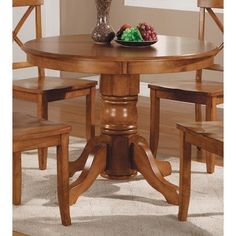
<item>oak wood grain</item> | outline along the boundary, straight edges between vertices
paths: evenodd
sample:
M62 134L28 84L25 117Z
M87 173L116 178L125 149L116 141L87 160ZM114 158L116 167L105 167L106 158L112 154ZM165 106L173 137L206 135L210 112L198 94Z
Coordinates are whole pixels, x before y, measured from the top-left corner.
M216 105L223 103L223 96L224 92L222 80L218 82L206 81L203 80L203 76L202 69L213 70L223 72L223 67L224 66L212 63L212 65L204 67L204 65L200 70L195 66L196 72L195 80L188 79L189 81L178 79L174 80L171 82L167 81L159 82L152 84L148 86L151 90L151 112L150 139L151 149L154 154L158 153L157 152L159 139L160 111L160 99L166 99L179 101L191 103L195 103L195 121L202 121L202 104L206 106L206 120L215 120ZM223 8L223 1L213 0L198 0L199 12L199 23L198 36L199 40L205 40L205 39L206 10L210 16L223 34L224 31L223 28L223 23L219 19L212 9L216 7L219 8ZM215 160L215 156L206 152L207 173L214 173ZM217 48L221 51L224 45L223 43Z
M138 170L142 172L150 185L163 194L167 201L174 204L178 204L178 194L176 186L165 180L164 176L170 173L169 163L155 160L145 140L137 134L137 104L139 89L139 78L141 73L161 73L201 69L213 64L213 58L218 53L218 48L210 43L193 39L168 36L160 36L158 44L153 47L135 49L122 47L114 43L105 45L96 45L91 39L90 35L73 35L71 36L58 36L32 40L24 44L23 49L27 54L27 58L29 62L37 66L60 70L101 74L101 82L100 86L101 98L101 134L96 138L96 145L105 145L107 153L106 160L105 175L109 178L124 179L133 177ZM93 183L95 179L94 176L100 172L104 166L103 158L96 162L97 169L91 176L87 183L86 178L79 179L75 183L72 204L76 201L81 192ZM80 156L78 159L70 165L70 175L81 169ZM90 146L86 146L83 153L93 154ZM82 154L82 158L86 157L87 155ZM142 150L138 156L138 150Z
M223 122L221 121L207 121L203 122L198 122L178 123L176 127L186 133L187 137L187 141L185 142L189 142L194 145L199 145L204 149L208 150L213 153L223 156L223 145L224 141L223 134L224 134L223 129Z
M22 180L21 157L21 152L28 150L31 150L39 148L45 148L53 146L57 146L57 174L58 180L57 185L59 204L61 219L62 224L66 226L71 224L70 214L69 209L69 174L68 151L69 133L72 128L68 125L62 124L40 119L22 113L18 113L14 112L13 115L13 204L18 205L21 203L21 188Z
M41 66L45 65L49 68L58 70L60 68L66 71L72 71L76 72L110 74L128 74L159 73L194 70L194 68L198 68L210 66L213 62L213 56L217 54L218 48L211 43L200 41L195 39L160 35L158 43L152 47L135 49L122 47L115 43L108 45L100 45L94 44L90 36L91 35L71 35L69 36L63 36L51 37L30 41L23 45L23 50L27 53L29 62ZM60 61L60 64L56 63Z
M94 126L94 95L96 83L95 81L88 81L80 79L46 77L44 67L38 67L38 77L14 81L13 84L13 95L15 98L27 100L35 102L37 106L37 117L47 119L48 117L48 103L54 101L77 97L86 96L87 100L86 104L87 108L87 114L86 135L88 139L94 136L95 127ZM42 0L13 0L13 8L27 6L28 7L23 15L20 19L13 31L13 41L15 41L21 49L23 45L23 42L18 35L20 34L20 30L25 30L23 27L25 23L33 11L35 10L35 38L38 39L42 38L42 27L41 6L45 2ZM47 163L47 148L43 149L39 149L38 154L39 168L42 170L46 169ZM27 61L13 62L13 69L19 69L33 67L33 65Z
M30 236L17 231L13 231L13 236Z
M163 100L160 107L161 111L160 132L159 131L160 141L157 155L171 156L179 157L179 133L176 127L176 121L182 121L184 122L194 120L194 104L178 102L170 100ZM85 98L83 97L54 102L49 104L49 119L59 122L67 123L72 126L71 135L77 137L86 138L85 132L86 130L84 109L86 109L85 104ZM139 96L139 99L137 104L138 118L137 125L139 134L147 139L149 138L150 103L148 97ZM13 109L20 112L23 108L26 113L33 115L35 111L34 103L17 99L13 99ZM99 116L101 108L100 97L97 92L96 99L96 106L95 104L96 112L96 135L100 134L100 116ZM200 153L193 149L192 152L192 159L200 162L205 163L205 156L199 155ZM217 108L217 120L223 120L223 109ZM216 161L216 166L223 166L223 159L217 156ZM204 115L205 111L203 110Z
M179 210L178 219L181 221L186 221L187 217L190 198L191 182L191 145L195 145L200 147L208 151L219 155L223 157L223 148L224 142L223 133L223 123L220 121L208 121L204 122L195 122L181 123L177 123L177 127L180 131L180 186L179 191L180 189L179 202Z
M217 8L224 8L224 1L222 0L198 0L198 7L202 7Z
M35 6L42 5L44 4L44 0L13 0L12 3L13 3L13 7L17 7L28 6Z

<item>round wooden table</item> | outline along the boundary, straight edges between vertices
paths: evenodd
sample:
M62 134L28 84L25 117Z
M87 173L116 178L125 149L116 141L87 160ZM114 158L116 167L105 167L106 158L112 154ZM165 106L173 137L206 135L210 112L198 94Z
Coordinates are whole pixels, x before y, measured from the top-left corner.
M75 161L70 163L70 177L78 170L82 170L82 174L74 183L70 185L70 203L72 204L77 200L78 196L89 188L99 174L114 179L122 179L131 178L139 171L151 186L162 193L168 202L174 204L178 204L178 187L167 181L164 177L171 174L171 167L169 162L157 160L154 158L145 139L137 134L137 105L139 90L140 74L145 74L179 72L195 70L210 66L213 62L214 58L218 51L217 47L210 43L204 42L189 38L166 36L159 36L159 42L150 47L140 48L134 48L123 47L115 43L104 45L95 44L89 35L74 35L72 36L61 36L44 38L30 41L23 45L23 49L27 54L27 58L30 63L40 67L64 71L87 73L101 74L100 85L101 100L102 104L101 113L101 135L96 137L88 142L81 156Z

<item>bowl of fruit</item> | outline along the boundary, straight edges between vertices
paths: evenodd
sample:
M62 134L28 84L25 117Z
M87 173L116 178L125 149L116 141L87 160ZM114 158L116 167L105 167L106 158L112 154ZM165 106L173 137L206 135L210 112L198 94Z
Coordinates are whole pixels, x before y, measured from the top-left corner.
M119 44L123 46L134 47L146 47L155 44L158 40L157 34L153 27L152 26L147 24L148 23L139 23L138 26L133 27L132 25L128 24L124 24L119 30L116 34L116 36L115 41Z

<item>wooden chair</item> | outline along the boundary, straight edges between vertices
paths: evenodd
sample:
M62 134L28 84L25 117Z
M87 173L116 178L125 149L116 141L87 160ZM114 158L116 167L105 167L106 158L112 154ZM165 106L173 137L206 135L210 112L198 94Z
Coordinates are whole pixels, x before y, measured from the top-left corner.
M216 119L216 105L223 103L223 82L214 82L206 81L202 80L202 70L196 71L196 76L195 81L182 81L177 79L173 82L160 82L156 84L149 84L148 86L150 89L150 100L151 104L150 115L150 147L155 157L156 156L158 147L159 137L160 113L160 99L167 99L191 103L195 103L195 118L197 122L202 120L201 108L201 104L206 105L206 120L211 121ZM205 12L207 11L223 34L223 25L211 8L223 8L223 0L198 0L198 7L200 8L199 23L199 39L202 40L204 39L205 22ZM206 156L207 168L207 173L213 173L214 171L215 156L207 154ZM211 67L205 69L220 71L223 72L223 66L214 63ZM223 47L223 42L219 47L219 51L221 51Z
M68 153L69 133L72 128L68 125L56 123L53 122L35 118L31 116L19 113L14 113L13 116L13 204L17 205L21 204L21 186L22 180L21 157L21 152L28 150L31 150L39 148L47 148L53 146L57 146L57 183L58 197L61 219L63 225L70 225L71 223L69 207L69 170Z
M178 219L181 221L186 221L187 217L190 198L191 182L191 145L198 146L210 152L223 156L223 123L219 121L207 121L205 122L195 122L183 124L177 124L177 127L180 131L180 176L179 199L179 208Z
M94 109L95 103L95 90L97 82L88 80L67 78L47 77L43 68L38 68L38 77L20 80L15 80L13 83L13 94L14 98L31 101L37 103L37 114L38 118L48 119L48 103L54 101L83 96L86 96L86 136L88 140L95 135L95 113ZM18 38L18 33L28 17L35 8L35 19L36 37L37 39L42 37L41 14L41 7L45 0L13 0L13 7L28 7L25 13L13 31L13 39L21 48L24 43ZM47 149L39 149L39 169L46 169L47 161ZM18 69L32 67L32 65L27 62L15 62L13 65L13 69Z

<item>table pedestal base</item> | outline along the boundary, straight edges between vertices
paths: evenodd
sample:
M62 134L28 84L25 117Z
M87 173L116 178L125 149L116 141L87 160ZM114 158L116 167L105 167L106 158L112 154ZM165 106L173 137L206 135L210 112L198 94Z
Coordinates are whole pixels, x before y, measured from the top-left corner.
M76 181L70 185L70 204L74 204L77 200L79 196L89 188L96 179L100 173L104 177L104 173L108 173L105 177L112 179L129 179L134 176L130 175L130 176L121 175L117 176L112 175L107 167L108 160L107 160L111 138L105 135L101 135L89 141L81 155L76 161L70 163L70 176L73 176L74 173L78 171L82 171L82 172ZM171 173L171 167L168 161L164 161L156 160L153 156L151 152L145 139L140 136L136 135L131 135L129 138L129 145L130 157L129 157L131 169L130 170L131 173L140 172L151 186L163 194L168 203L178 205L179 200L178 191L178 187L172 184L163 177Z
M131 170L131 174L129 175L120 175L122 176L112 175L108 173L110 172L105 170L102 174L101 172L101 176L104 178L112 180L129 180L134 179L137 175L138 171L137 173L137 170Z
M145 139L137 134L137 105L140 79L138 75L101 75L100 89L102 102L101 111L101 135L90 140L87 144L81 156L75 161L70 163L70 177L77 171L82 170L82 172L78 179L70 186L70 203L73 204L81 194L89 188L95 180L99 174L110 179L128 179L133 178L139 171L151 186L163 194L167 201L172 204L178 205L178 187L168 182L164 177L171 174L171 167L169 162L156 160L151 152Z

